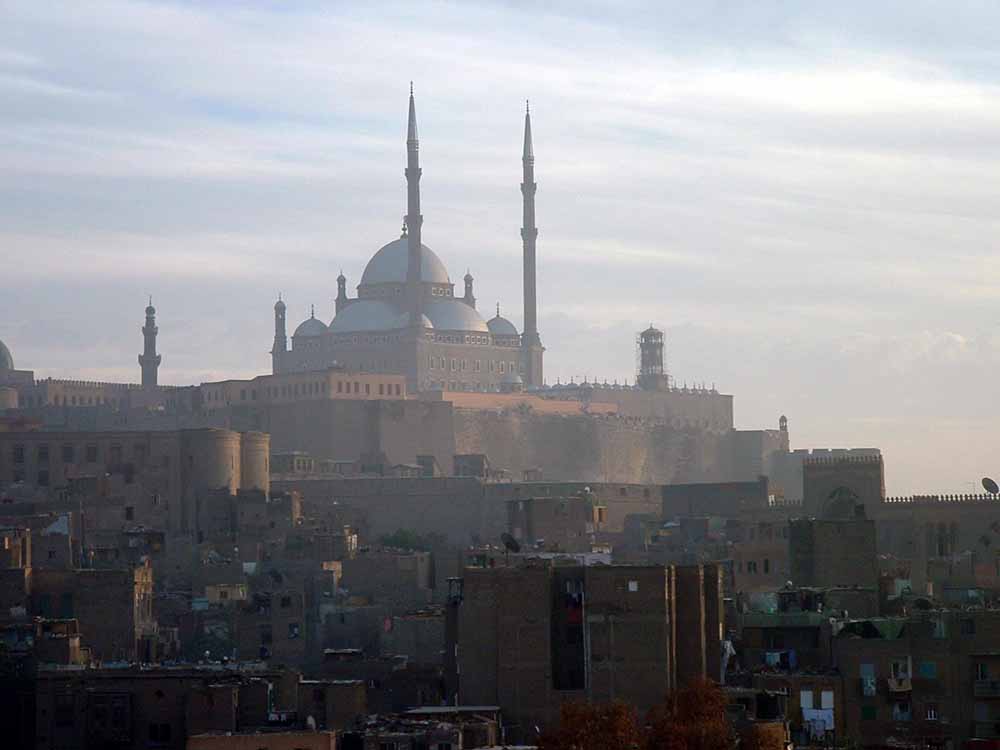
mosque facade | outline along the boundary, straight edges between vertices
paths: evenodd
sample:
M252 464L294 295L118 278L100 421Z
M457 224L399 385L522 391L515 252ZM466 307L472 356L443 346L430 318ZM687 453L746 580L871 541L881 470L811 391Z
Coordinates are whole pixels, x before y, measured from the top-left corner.
M520 331L497 310L488 321L478 310L471 273L466 273L462 290L458 292L443 262L424 242L419 183L421 175L415 103L411 89L407 133L407 211L402 235L379 249L369 260L353 297L348 297L346 277L339 275L334 317L328 325L313 314L297 326L288 343L285 302L279 298L274 307L275 335L271 351L273 375L341 368L354 372L403 374L410 391L512 391L543 386L543 348L537 327L535 192L533 148L530 115L526 110L522 160L524 331Z

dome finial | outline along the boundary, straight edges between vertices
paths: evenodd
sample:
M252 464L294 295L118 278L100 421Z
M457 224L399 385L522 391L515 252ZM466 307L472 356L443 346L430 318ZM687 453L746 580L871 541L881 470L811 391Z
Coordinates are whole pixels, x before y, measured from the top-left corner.
M499 317L500 317L500 304L498 301L496 304L496 316Z
M311 318L314 319L315 317L315 309L314 305L311 305Z
M401 232L401 238L406 238L408 234L408 230L407 223L405 215L403 221Z
M410 84L410 94L412 97L414 92L413 87L413 82L411 79Z
M279 290L278 295L278 301L281 302L282 300L282 294Z
M152 306L153 304L153 299L151 293L149 296L149 306Z

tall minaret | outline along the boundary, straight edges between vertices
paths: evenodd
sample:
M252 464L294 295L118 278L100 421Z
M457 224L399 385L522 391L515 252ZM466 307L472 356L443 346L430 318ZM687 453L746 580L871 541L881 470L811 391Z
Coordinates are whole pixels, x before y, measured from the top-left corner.
M286 306L279 293L278 299L274 306L274 313L275 333L273 346L271 351L272 359L272 373L277 374L282 373L281 360L287 349L286 322Z
M142 329L144 340L144 352L137 358L141 368L141 386L156 386L158 381L158 368L161 362L161 356L156 353L156 339L158 331L155 321L156 311L152 304L151 296L145 312L145 324Z
M420 200L419 183L422 171L419 165L419 143L418 138L412 80L410 88L407 141L407 166L405 172L407 183L407 204L406 227L408 246L407 289L408 304L411 325L417 325L422 311L421 266L421 236L422 216L420 210Z
M543 383L542 360L543 350L537 328L536 253L536 241L538 232L535 222L535 195L537 186L534 180L534 160L530 116L530 110L526 104L522 161L523 171L523 181L521 185L523 200L523 225L521 231L523 246L523 288L524 320L522 338L522 349L524 361L524 383L530 387L539 387Z

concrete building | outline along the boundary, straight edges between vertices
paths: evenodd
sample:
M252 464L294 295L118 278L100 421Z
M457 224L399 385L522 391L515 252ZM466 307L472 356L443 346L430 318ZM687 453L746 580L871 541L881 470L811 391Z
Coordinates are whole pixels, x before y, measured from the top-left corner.
M1000 658L995 647L1000 634L1000 611L931 611L916 613L907 618L860 620L846 623L833 641L834 659L845 680L845 723L861 747L884 747L889 739L898 747L958 748L972 738L995 740L1000 736Z

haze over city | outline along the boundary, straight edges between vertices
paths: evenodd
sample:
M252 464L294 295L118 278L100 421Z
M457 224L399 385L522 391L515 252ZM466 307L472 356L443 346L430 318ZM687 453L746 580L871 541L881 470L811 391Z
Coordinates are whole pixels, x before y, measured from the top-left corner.
M971 492L983 474L1000 473L995 428L1000 352L996 193L1000 171L1000 7L960 5L947 13L933 3L669 3L645 4L551 3L543 13L534 4L332 5L322 3L16 2L0 3L0 236L8 266L0 333L20 366L44 376L133 381L142 309L151 294L159 312L160 383L181 385L268 372L274 299L282 292L292 327L310 312L329 322L341 268L352 293L371 254L398 234L406 206L403 178L406 99L411 79L419 102L424 240L450 267L453 282L470 267L482 311L496 304L521 330L521 139L525 100L530 98L536 159L540 330L546 346L546 380L635 381L634 334L652 323L665 330L667 366L679 385L703 383L735 396L736 427L772 427L787 413L793 446L879 447L885 456L888 493Z

